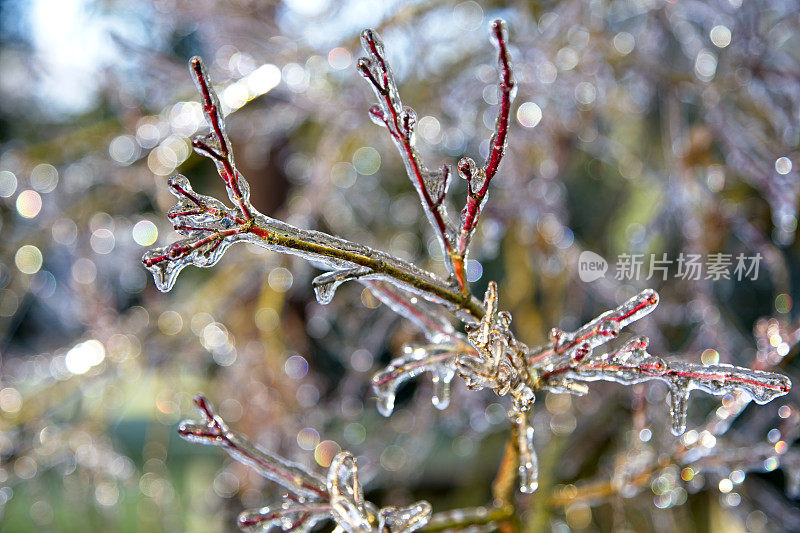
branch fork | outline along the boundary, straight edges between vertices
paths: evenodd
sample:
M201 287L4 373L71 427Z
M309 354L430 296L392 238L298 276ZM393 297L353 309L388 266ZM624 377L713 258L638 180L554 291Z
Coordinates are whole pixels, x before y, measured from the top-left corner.
M374 30L366 30L361 34L362 46L367 55L358 60L358 70L372 87L379 102L369 109L370 118L378 125L386 127L405 164L407 172L418 193L427 217L432 225L442 248L450 275L462 293L469 294L469 288L465 269L469 248L469 244L487 197L490 182L495 175L505 151L514 83L507 43L507 30L504 21L496 20L491 24L491 34L498 51L500 106L493 135L490 141L490 154L483 166L479 169L471 158L462 159L457 166L459 175L467 181L467 201L461 213L461 223L458 227L451 221L447 213L445 202L450 182L451 169L446 165L435 171L428 170L415 147L416 112L402 104L393 74L385 55L383 43Z

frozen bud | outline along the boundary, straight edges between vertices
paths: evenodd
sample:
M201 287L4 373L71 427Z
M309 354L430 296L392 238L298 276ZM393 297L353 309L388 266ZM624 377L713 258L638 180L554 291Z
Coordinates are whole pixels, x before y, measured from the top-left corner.
M373 123L377 125L385 127L387 126L385 118L382 110L379 105L372 105L369 110L369 116Z
M373 78L372 69L372 64L370 60L366 57L362 57L357 60L357 68L361 75L368 78Z
M404 107L404 108L400 116L403 133L409 139L413 133L414 128L416 124L417 118L415 111L409 107Z
M363 49L367 52L378 56L379 57L383 57L384 51L383 43L379 35L373 29L364 29L361 34L361 40Z
M477 174L477 168L474 160L468 157L465 157L460 160L458 164L458 168L459 174L463 179L469 180Z

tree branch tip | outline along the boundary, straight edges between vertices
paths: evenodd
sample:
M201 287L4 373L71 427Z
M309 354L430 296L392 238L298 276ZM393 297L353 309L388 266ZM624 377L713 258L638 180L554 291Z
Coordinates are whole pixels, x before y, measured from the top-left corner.
M377 32L371 28L367 28L362 31L360 35L362 42L368 44L369 46L373 46L377 44L382 44L379 38Z
M205 70L205 66L203 60L200 56L196 55L189 60L189 64L190 68L193 72L197 78L205 78L206 74Z

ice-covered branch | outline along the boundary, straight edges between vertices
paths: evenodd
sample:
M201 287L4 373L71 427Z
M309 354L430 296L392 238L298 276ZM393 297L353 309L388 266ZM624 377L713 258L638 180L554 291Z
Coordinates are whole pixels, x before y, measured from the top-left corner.
M507 32L503 21L497 20L492 23L492 36L498 49L500 107L493 137L490 142L490 154L484 166L478 169L472 159L464 158L458 165L459 174L468 182L468 196L467 203L462 212L462 225L457 230L447 215L445 201L450 181L451 169L446 165L435 171L429 170L425 165L415 147L416 113L409 107L403 106L391 68L386 58L383 44L377 33L372 30L365 30L362 34L362 46L368 57L359 58L358 65L359 71L372 87L379 102L369 110L370 117L376 124L386 127L404 162L408 174L418 193L427 217L434 229L442 247L448 268L463 293L468 293L465 266L470 238L474 232L482 208L486 200L489 184L496 173L504 152L507 138L512 90L514 85L507 45Z
M249 199L249 185L236 168L233 155L223 119L220 113L220 106L218 98L212 87L210 78L200 57L195 56L190 61L190 68L194 76L196 84L203 98L203 109L206 120L212 130L207 136L195 138L192 143L196 151L210 158L215 162L219 174L224 181L229 198L239 209L247 221L253 218L250 212Z
M499 91L500 102L493 135L490 140L490 153L483 167L478 169L471 158L462 159L458 165L459 175L467 181L468 194L466 204L461 213L461 226L458 238L457 251L457 262L461 265L465 264L467 258L470 240L475 230L483 208L486 202L490 183L497 171L506 148L510 113L514 83L507 44L507 30L505 22L501 20L495 20L492 24L492 36L498 51Z
M535 381L527 363L528 347L516 339L510 329L511 314L500 310L496 283L491 281L484 297L485 314L479 324L467 324L467 337L476 352L460 354L456 359L457 370L470 389L491 388L500 396L509 395L512 401L508 416L514 427L519 463L520 490L527 493L534 492L538 486L538 471L536 454L533 445L533 429L528 420L535 399L533 385Z
M445 409L449 406L450 390L450 383L455 375L455 359L459 354L474 353L474 349L463 334L456 332L447 316L442 313L440 308L434 307L397 287L379 282L368 281L364 283L377 298L396 312L418 326L427 339L428 344L404 346L402 355L392 360L389 365L373 376L372 385L378 399L378 411L386 417L392 413L397 389L405 382L425 372L431 372L434 385L433 405L439 409Z
M418 193L426 215L434 229L443 251L448 267L462 288L466 280L453 271L452 257L454 250L454 227L448 215L444 201L449 187L451 170L446 165L437 170L429 170L425 165L415 147L416 114L412 108L403 106L391 68L386 58L383 43L375 30L367 29L361 34L362 46L368 57L359 58L357 66L360 73L371 85L378 99L378 104L371 107L369 111L370 118L374 123L386 127L399 151L404 162L408 174Z
M715 395L738 392L762 404L787 393L791 386L789 379L783 375L724 364L714 365L703 365L680 361L666 361L647 352L648 337L634 338L621 349L599 355L594 354L595 348L618 336L622 328L653 311L658 304L658 296L653 290L646 290L615 309L603 314L572 333L554 329L551 334L552 346L537 349L528 358L539 375L538 387L555 392L566 392L585 395L587 388L581 382L602 380L631 385L651 380L664 381L670 389L669 402L673 433L679 436L685 429L688 399L691 391L696 389Z
M185 421L181 423L178 431L181 437L191 442L222 447L233 458L252 467L266 478L282 486L297 496L312 499L328 498L324 481L317 476L308 472L301 466L290 462L278 456L259 450L244 437L230 430L225 423L215 412L209 401L203 395L197 395L194 401L202 417L201 421Z
M230 430L205 397L198 395L194 401L202 417L201 421L184 421L179 428L179 434L190 442L223 447L232 458L256 469L260 474L290 491L280 504L242 512L237 523L245 531L268 531L274 526L286 531L309 531L321 520L332 519L344 530L350 533L410 533L424 526L431 516L431 505L423 500L404 508L386 507L380 509L364 499L363 490L358 480L355 458L348 452L342 451L333 458L325 480L304 468L281 457L255 448L245 437Z
M152 272L158 288L163 291L170 290L182 269L191 264L207 268L216 264L230 245L236 242L249 242L271 250L298 255L332 270L316 279L314 285L320 303L328 303L339 285L345 281L355 279L388 281L431 301L444 305L472 321L480 318L482 311L478 300L456 289L448 282L412 264L385 253L320 232L300 229L261 214L249 202L249 184L236 168L232 149L225 130L224 120L219 110L219 102L200 59L194 57L189 65L202 96L204 111L210 130L208 135L193 140L194 151L211 159L224 183L230 200L236 207L230 208L217 199L196 193L186 178L178 175L169 179L169 188L179 201L168 213L174 227L183 238L168 246L150 250L143 256L143 263Z

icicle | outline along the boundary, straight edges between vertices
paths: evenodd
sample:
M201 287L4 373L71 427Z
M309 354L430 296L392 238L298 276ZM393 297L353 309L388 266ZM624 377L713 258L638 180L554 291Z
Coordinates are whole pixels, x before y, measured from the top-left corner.
M509 417L516 428L517 444L519 456L519 487L521 492L526 493L532 493L536 491L538 487L538 461L534 446L534 431L532 426L528 420L529 413L521 412L511 412Z
M690 389L685 386L674 384L670 389L667 398L671 420L671 430L674 436L679 436L685 432L688 406L688 402L690 394Z
M336 289L342 284L347 281L359 279L368 276L373 272L369 269L362 266L353 268L334 271L319 275L312 282L317 301L322 305L326 305L331 302L335 294Z
M390 416L394 408L396 392L400 385L406 381L428 371L432 373L435 386L435 395L432 402L437 409L445 409L449 404L450 392L449 385L455 374L454 360L459 346L452 344L436 344L424 346L407 346L403 348L404 355L395 359L382 371L376 374L372 380L373 389L377 396L378 401L377 406L380 413L384 416Z

